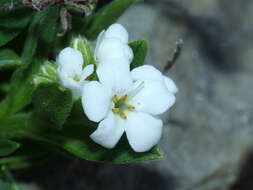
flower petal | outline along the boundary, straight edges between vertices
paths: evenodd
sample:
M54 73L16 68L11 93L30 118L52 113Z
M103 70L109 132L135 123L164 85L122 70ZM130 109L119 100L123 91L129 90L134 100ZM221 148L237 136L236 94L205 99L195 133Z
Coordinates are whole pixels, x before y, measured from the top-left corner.
M87 65L84 69L83 69L81 77L81 80L86 80L86 78L90 76L94 71L94 65L92 64Z
M124 128L116 125L114 114L111 111L106 118L100 122L98 128L90 135L91 139L102 146L103 146L109 149L114 148L120 139L122 135L124 132Z
M137 92L133 93L135 94L131 99L129 103L133 105L134 105L136 110L148 113L155 115L158 115L163 113L169 109L175 102L175 96L167 90L167 89L163 81L144 80L146 81L137 81L134 83L140 83L143 85L141 89L140 87Z
M104 30L100 32L97 38L96 46L94 52L94 56L96 60L98 59L97 56L98 52L97 54L100 45L102 41L104 38L105 30Z
M82 102L83 108L85 113L89 119L95 122L99 122L100 121L105 117L109 110L111 105L111 101L112 95L110 89L107 88L100 83L96 81L92 81L84 85L83 89L82 98Z
M154 67L150 65L145 65L138 67L132 70L131 73L133 80L162 80L162 74L159 70Z
M128 42L128 34L127 30L120 24L116 23L114 24L113 24L106 30L105 34L105 38L116 38L120 40L122 42L127 44Z
M79 82L75 81L70 77L69 77L67 73L62 71L63 68L60 66L58 66L57 71L57 75L63 87L70 89L72 93L73 99L75 99L75 100L79 98L82 94L82 89L84 84L83 82Z
M114 92L123 93L130 88L132 84L132 80L131 78L129 65L128 65L126 60L124 59L114 59L114 60L102 62L99 65L96 71L100 82L104 85L107 86L113 90Z
M106 38L102 40L100 44L97 48L96 52L96 56L99 62L100 61L104 61L114 59L126 59L130 62L127 64L131 64L130 63L133 58L133 54L132 50L128 45L123 43L119 40L115 38Z
M127 138L131 147L132 147L134 151L139 152L144 152L149 150L155 145L158 143L161 137L162 133L163 125L162 120L156 118L148 114L140 112L130 112L127 116L126 122L124 127L125 127Z
M169 92L173 93L174 94L178 92L178 89L175 84L173 80L166 76L163 76L163 79L166 86Z
M131 75L134 81L135 80L156 80L161 81L163 80L169 92L175 94L178 90L173 80L166 76L162 75L162 74L159 70L154 67L150 65L145 65L138 67L134 69L131 71Z
M67 47L60 52L58 56L57 61L58 66L61 66L63 70L61 70L69 75L75 75L73 74L80 76L81 72L82 72L83 58L81 52L72 48L68 47Z

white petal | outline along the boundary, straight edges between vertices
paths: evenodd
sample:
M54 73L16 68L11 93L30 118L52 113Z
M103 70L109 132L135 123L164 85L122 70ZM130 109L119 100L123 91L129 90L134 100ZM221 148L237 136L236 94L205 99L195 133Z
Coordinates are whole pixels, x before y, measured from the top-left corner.
M128 42L128 34L127 30L120 24L116 23L114 24L113 24L106 30L105 34L105 38L116 38L120 40L122 42L127 44Z
M163 81L144 80L146 81L142 81L143 85L143 86L136 94L130 101L130 104L134 105L136 110L141 111L155 115L158 115L163 113L169 109L175 102L175 96L167 90L167 89ZM140 83L140 81L136 81L136 83Z
M101 31L97 38L96 46L94 51L94 55L96 60L99 59L97 57L97 53L100 45L102 41L104 38L105 30Z
M120 139L124 131L123 127L116 125L114 114L110 112L108 116L103 120L100 122L98 127L97 130L90 135L91 139L102 146L103 146L109 149L114 148Z
M159 70L154 67L150 65L145 65L138 67L132 70L131 73L133 80L160 80L158 81L162 80L162 74Z
M75 99L75 100L79 98L82 94L82 89L84 84L83 82L79 82L75 81L70 77L69 78L68 74L62 71L62 67L60 66L58 66L57 71L57 75L63 87L64 86L66 88L70 89L72 93L73 99Z
M138 67L134 69L131 71L131 75L134 81L135 80L156 80L160 81L163 80L169 92L174 93L176 93L178 90L173 80L169 78L166 76L162 75L162 74L159 70L154 67L150 65L145 65Z
M85 113L89 119L95 122L99 122L100 121L105 117L109 110L111 105L111 99L112 97L110 89L107 88L100 83L96 81L86 83L83 88L82 99L82 103L84 110Z
M126 60L124 59L114 59L114 60L102 62L99 65L97 69L97 74L100 82L105 85L112 89L114 92L118 92L119 93L124 92L130 88L132 84L132 80L131 78L129 65L128 65Z
M161 120L154 117L148 114L140 112L130 112L127 116L125 127L127 138L131 147L132 147L134 151L139 152L144 152L149 150L155 145L159 142L160 139L162 134L163 124Z
M97 59L100 61L104 61L114 59L126 59L130 62L128 63L129 65L133 57L133 53L131 48L126 44L122 43L120 40L113 38L104 38L98 47L96 53Z
M94 65L92 64L87 65L85 68L84 68L81 76L81 80L84 80L91 75L94 71Z
M132 50L130 46L126 45L125 48L124 53L128 59L129 63L131 63L133 59L134 55Z
M164 76L163 75L163 79L168 90L170 92L174 94L178 92L178 89L175 84L173 80L168 77Z
M74 74L79 76L80 75L82 71L83 59L81 52L72 48L68 47L67 47L60 52L58 56L57 61L58 66L61 66L63 70L63 72L67 73L68 75L72 75Z

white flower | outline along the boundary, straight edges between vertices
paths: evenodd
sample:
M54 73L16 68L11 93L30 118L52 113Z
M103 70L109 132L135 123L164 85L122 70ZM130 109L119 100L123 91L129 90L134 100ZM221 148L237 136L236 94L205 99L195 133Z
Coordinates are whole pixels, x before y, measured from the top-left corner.
M92 74L94 70L94 66L91 64L83 68L83 57L81 53L79 51L69 47L67 47L60 52L57 59L57 66L58 64L57 73L58 77L61 83L65 88L69 88L72 92L74 100L75 99L79 98L82 94L83 85L88 82L85 80Z
M116 59L116 60L103 63L100 68L98 68L97 73L100 82L94 81L85 84L82 99L84 111L89 119L95 122L100 122L97 129L90 136L95 142L107 148L114 148L125 131L130 145L135 152L143 152L147 151L157 144L161 136L163 125L162 121L157 116L168 110L175 103L175 98L174 94L178 91L173 81L167 77L162 75L158 70L151 66L143 66L133 69L130 73L129 66L125 63L129 60L121 59Z
M132 50L128 45L128 33L125 28L121 25L116 23L117 24L112 24L105 32L105 30L100 33L98 37L96 46L95 51L95 58L99 63L102 62L114 59L124 59L128 60L128 64L130 64L133 58L133 54Z

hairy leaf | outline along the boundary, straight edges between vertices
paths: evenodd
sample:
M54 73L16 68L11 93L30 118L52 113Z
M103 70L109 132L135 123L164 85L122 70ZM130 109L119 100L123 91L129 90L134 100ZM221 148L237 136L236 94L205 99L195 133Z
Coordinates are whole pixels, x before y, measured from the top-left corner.
M34 92L33 95L33 100L32 100L36 110L41 113L45 116L45 119L49 119L52 123L58 127L61 127L64 123L69 115L73 104L71 91L68 90L63 88L56 83L44 83L46 84L41 83Z

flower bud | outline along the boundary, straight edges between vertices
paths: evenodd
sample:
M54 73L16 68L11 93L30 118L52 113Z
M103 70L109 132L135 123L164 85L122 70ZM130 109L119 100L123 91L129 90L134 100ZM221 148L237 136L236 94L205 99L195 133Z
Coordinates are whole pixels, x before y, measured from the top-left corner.
M71 47L81 52L83 56L83 67L84 67L90 64L94 64L95 62L93 55L93 50L92 46L88 41L87 39L80 37L76 37L78 38L74 38L71 42L70 47Z
M37 85L41 83L45 83L54 82L58 80L57 78L56 69L56 65L48 61L46 61L41 65L40 70L38 74L34 76L33 82Z

